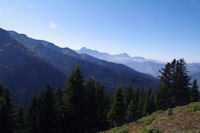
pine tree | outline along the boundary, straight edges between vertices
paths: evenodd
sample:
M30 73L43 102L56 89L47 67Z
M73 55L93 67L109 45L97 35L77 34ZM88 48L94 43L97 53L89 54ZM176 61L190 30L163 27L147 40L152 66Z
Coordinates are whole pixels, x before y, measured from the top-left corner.
M39 109L37 96L34 94L33 95L28 106L26 113L26 132L29 133L39 133L39 120L38 116L39 118L38 113Z
M85 126L85 118L84 120L85 112L83 111L85 104L85 92L83 76L81 70L79 66L75 66L77 67L71 71L71 73L68 78L67 81L64 91L65 91L64 97L65 121L65 125L68 125L66 129L65 130L69 132L80 132L78 133L84 132Z
M93 78L91 77L89 77L86 83L86 103L85 108L86 106L85 110L86 114L86 122L87 132L92 133L94 133L97 129L98 128L97 125L97 109L96 111L97 106L97 102L96 91L97 91L95 87L95 82Z
M129 102L128 108L126 114L126 122L130 122L136 120L137 119L137 115L136 117L137 113L136 111L137 111L135 104L134 106L134 102L132 99L130 103Z
M14 109L13 102L11 98L9 89L8 88L4 88L2 85L0 88L0 94L1 92L0 97L0 130L1 132L12 133L14 132Z
M144 102L143 106L143 110L142 114L145 115L146 115L151 112L149 110L150 106L153 106L149 104L151 104L151 99L150 99L152 96L152 91L149 87L148 89L145 93Z
M8 107L6 103L4 98L2 97L0 97L0 131L2 132L9 133L13 133L12 122L10 116L10 114L6 111L8 111Z
M185 59L181 59L177 61L176 65L176 69L174 81L174 87L176 90L176 101L177 101L176 105L185 105L189 103L190 99L190 87L188 86L192 85L190 83L190 78L187 73L188 72L186 66L186 64L184 60Z
M39 128L41 133L53 133L57 132L55 130L55 101L53 92L52 87L48 84L47 84L44 90L45 91L41 91L39 96L38 99L38 105L39 109L38 112Z
M198 86L197 85L197 80L194 80L192 86L190 96L190 102L197 102L199 98Z
M124 102L127 110L129 104L131 101L133 97L133 90L131 84L128 84L125 89L123 93L124 97Z
M66 125L64 125L64 120L63 122L64 118L63 116L64 112L64 108L63 95L63 90L59 87L58 87L55 92L54 94L55 100L55 124L56 132L58 133L62 133L66 131L64 130Z
M165 109L173 107L179 105L184 105L188 103L189 101L189 88L190 82L189 84L190 78L187 74L186 64L184 60L182 59L178 60L178 61L174 59L171 63L167 63L164 69L163 67L160 72L162 75L160 76L161 84L158 91L157 98L160 97L157 101L160 106L161 109Z
M125 115L125 106L122 92L122 88L120 87L118 87L118 88L113 99L113 100L110 111L109 111L108 115L108 119L111 124L111 125L115 126L119 126L123 124L124 123Z
M25 131L25 122L24 113L24 109L22 105L19 105L16 110L15 115L15 133L24 133Z
M110 106L110 98L108 94L109 93L106 93L104 89L104 85L102 84L101 86L98 81L96 84L96 89L97 89L96 93L97 101L96 107L97 113L96 111L97 115L97 123L98 131L100 131L104 130L109 127L108 124L107 120L107 116Z
M139 93L139 98L137 111L137 115L139 118L143 116L143 110L144 104L145 90L143 89L141 89Z
M140 90L137 88L133 90L133 101L135 108L134 106L135 111L133 112L137 113L135 115L135 120L139 118L140 116L139 108L140 100Z

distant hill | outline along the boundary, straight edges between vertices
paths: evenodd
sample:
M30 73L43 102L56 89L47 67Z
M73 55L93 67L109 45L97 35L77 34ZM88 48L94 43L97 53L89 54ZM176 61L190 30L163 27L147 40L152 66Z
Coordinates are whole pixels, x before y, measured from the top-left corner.
M132 57L125 53L113 55L107 54L109 53L100 52L96 50L92 50L85 47L84 47L79 50L75 50L79 53L83 54L87 54L94 57L107 61L114 62L114 63L123 64L137 71L144 73L150 74L156 77L160 75L159 70L165 66L165 63L160 61L148 59L146 59L142 57ZM200 63L190 63L188 64L187 64L189 72L189 74L192 78L192 82L195 78L196 79L198 80L199 88L200 91Z
M39 89L44 88L46 83L51 83L54 87L61 86L63 85L66 78L66 76L60 71L49 63L44 60L34 53L21 43L10 36L8 32L2 29L0 29L0 83L10 88L14 98L17 103L26 103L27 105L27 100L31 97L33 93L38 93Z
M101 133L195 133L200 131L200 103L198 102L196 103L192 103L188 105L178 107L164 111L158 111L154 113L151 115L144 117L140 119L136 122L131 123L118 127L112 129Z
M111 62L121 64L123 64L135 70L143 73L147 73L152 75L154 76L158 76L159 74L158 70L163 67L164 67L164 63L160 61L148 59L146 59L142 57L132 57L125 53L119 54L111 55L107 53L101 52L94 50L89 49L85 47L84 47L79 50L75 50L79 53L83 54L87 54L94 57Z
M13 31L9 31L10 36L11 36L24 45L33 53L43 60L44 60L56 68L60 71L65 75L67 76L72 68L73 68L78 64L82 68L85 78L86 78L91 75L92 76L97 80L104 84L106 89L112 94L114 92L118 85L122 85L123 86L129 83L130 83L135 87L145 88L150 87L154 87L159 83L158 79L157 79L152 76L151 75L138 72L126 66L125 65L112 63L102 60L83 54L79 54L72 50L68 48L61 48L49 42L41 40L38 40L30 38L23 34L17 34L19 33Z

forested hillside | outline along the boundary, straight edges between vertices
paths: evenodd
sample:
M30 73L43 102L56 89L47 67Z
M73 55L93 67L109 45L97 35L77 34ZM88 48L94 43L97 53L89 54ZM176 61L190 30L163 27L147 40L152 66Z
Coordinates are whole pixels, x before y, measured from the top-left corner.
M46 133L94 133L118 126L121 126L128 122L135 121L138 123L149 125L156 119L154 115L145 117L144 116L148 115L158 110L166 110L166 109L198 101L199 96L197 83L195 80L190 88L189 80L190 80L187 74L186 65L183 59L179 60L174 60L166 65L161 71L161 78L160 76L161 84L156 90L149 89L147 90L134 88L129 84L124 90L120 85L115 93L114 97L111 97L108 92L104 90L104 85L90 77L84 82L84 80L81 68L77 66L73 69L68 77L64 88L58 87L55 92L51 86L52 85L47 84L44 90L40 91L39 95L33 95L25 113L24 114L23 104L16 107L13 104L12 96L7 88L0 86L0 126L0 131L4 131L8 133L33 133L37 132ZM199 111L199 105L191 105L188 111ZM171 110L167 110L168 116L178 112ZM124 132L128 132L128 128L126 125L126 130L121 130ZM142 128L138 128L139 130L149 130ZM159 129L155 131L164 131Z
M65 82L66 76L62 73L56 68L44 60L40 58L21 43L11 37L7 31L0 29L0 83L4 84L5 86L10 88L14 99L15 99L16 104L17 103L27 104L29 100L33 93L38 93L41 88L47 83L51 83L54 87L61 86L63 86L64 82Z
M86 80L89 76L92 76L97 80L104 84L106 89L112 94L113 94L118 84L124 86L130 82L133 86L147 89L150 86L154 88L159 83L158 79L150 75L138 72L133 69L130 68L123 65L112 63L95 58L87 55L79 54L78 54L74 51L68 48L61 48L53 44L46 41L38 40L30 38L23 34L19 34L15 32L9 30L9 34L14 38L22 43L33 52L38 55L38 56L52 65L58 69L64 74L67 75L69 74L71 69L78 65L82 68L84 76Z

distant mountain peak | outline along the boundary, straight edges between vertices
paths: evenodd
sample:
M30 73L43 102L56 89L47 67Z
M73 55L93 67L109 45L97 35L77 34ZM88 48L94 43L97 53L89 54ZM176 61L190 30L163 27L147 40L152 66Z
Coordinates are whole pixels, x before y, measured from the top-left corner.
M89 50L85 47L83 47L79 50Z
M132 58L126 53L119 53L121 54L116 54L112 56L123 58Z

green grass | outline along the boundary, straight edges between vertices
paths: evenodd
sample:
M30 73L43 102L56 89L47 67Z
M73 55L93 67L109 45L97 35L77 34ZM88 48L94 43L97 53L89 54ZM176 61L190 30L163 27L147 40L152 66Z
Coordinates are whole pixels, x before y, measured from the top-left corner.
M154 128L150 129L144 129L138 133L160 133L160 131L158 129Z
M152 123L155 119L154 115L149 115L151 116L147 116L142 118L137 121L137 123L142 123L140 124L148 125Z
M163 111L162 110L155 112L150 115L144 117L135 122L130 123L122 126L123 127L117 127L107 131L101 133L200 133L200 102L195 102L197 103L192 103L188 105L184 106L178 106L174 108Z

